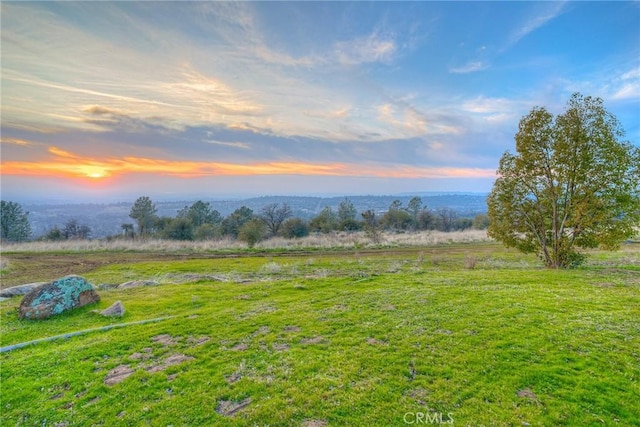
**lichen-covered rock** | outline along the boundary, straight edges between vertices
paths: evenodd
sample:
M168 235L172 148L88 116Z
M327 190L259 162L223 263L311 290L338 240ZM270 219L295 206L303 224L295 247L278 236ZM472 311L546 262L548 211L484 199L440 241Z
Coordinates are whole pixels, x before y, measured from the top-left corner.
M124 315L125 311L124 307L121 302L122 301L116 301L116 302L106 309L100 312L101 316L112 317L121 317Z
M44 319L49 317L69 310L98 302L100 298L90 283L80 276L71 275L56 280L52 282L39 287L27 294L23 299L19 308L19 317L29 319Z

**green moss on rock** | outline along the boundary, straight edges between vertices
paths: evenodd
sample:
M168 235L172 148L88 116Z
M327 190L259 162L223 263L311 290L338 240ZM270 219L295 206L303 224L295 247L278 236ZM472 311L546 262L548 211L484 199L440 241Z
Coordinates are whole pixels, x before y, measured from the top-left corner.
M93 288L92 284L82 277L74 275L70 275L59 279L33 290L25 296L19 308L19 314L20 318L33 319L44 319L54 315L60 314L69 310L98 302L100 298Z

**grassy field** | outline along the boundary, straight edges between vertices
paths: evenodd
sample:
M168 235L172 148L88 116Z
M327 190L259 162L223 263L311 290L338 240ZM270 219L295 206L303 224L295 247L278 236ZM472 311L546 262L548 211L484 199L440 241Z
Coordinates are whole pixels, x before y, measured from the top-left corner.
M552 271L540 268L535 257L524 257L493 243L461 243L435 246L302 252L253 251L219 252L3 252L3 283L49 280L78 270L100 290L100 304L44 321L19 321L16 315L17 299L0 302L1 346L97 327L168 317L154 323L136 324L33 345L1 354L2 425L305 426L394 426L445 423L462 426L637 425L640 414L640 244L629 244L617 253L592 253L587 264L576 270ZM106 319L91 311L105 308L120 299L127 311L123 319ZM161 285L119 290L113 285L136 279L155 280Z

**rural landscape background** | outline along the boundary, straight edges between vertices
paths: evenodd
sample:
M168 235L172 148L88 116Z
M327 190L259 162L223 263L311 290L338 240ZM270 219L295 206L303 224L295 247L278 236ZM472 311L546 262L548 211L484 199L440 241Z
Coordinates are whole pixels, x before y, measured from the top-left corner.
M640 2L217 2L4 2L0 3L1 62L0 125L0 424L23 426L276 426L291 427L444 425L475 426L637 426L640 415Z

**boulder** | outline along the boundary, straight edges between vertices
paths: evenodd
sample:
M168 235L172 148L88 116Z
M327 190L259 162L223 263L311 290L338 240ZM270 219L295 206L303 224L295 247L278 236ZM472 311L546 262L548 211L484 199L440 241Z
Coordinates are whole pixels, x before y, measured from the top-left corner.
M124 307L121 302L122 301L116 301L116 302L106 309L100 312L101 316L112 317L121 317L124 315L125 311Z
M24 295L28 293L34 289L44 285L48 282L36 282L38 283L33 283L15 286L7 288L0 290L0 297L9 298L17 296Z
M90 283L80 276L70 275L56 280L36 288L24 296L19 308L19 317L22 319L44 319L57 314L80 307L98 302L100 298Z

